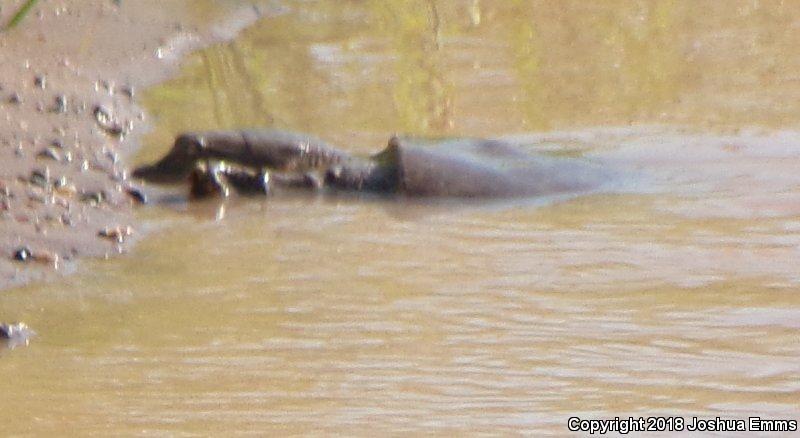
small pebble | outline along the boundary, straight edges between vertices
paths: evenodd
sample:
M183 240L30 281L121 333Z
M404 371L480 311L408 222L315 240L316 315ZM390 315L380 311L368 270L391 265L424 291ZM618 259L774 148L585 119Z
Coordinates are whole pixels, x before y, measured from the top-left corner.
M28 199L31 201L41 204L46 204L47 202L47 198L42 194L41 193L29 192L28 195Z
M105 150L104 153L105 158L106 158L113 164L115 164L119 162L119 157L117 153L111 150Z
M57 161L61 161L61 157L58 152L58 151L53 149L53 148L48 147L43 149L38 153L37 152L37 157L45 158Z
M139 204L147 204L147 199L146 194L141 190L137 188L133 187L128 187L124 189L126 193Z
M47 88L46 87L47 83L46 78L44 75L39 75L35 76L34 81L35 86L41 89Z
M60 260L59 255L49 251L32 251L27 247L21 247L14 251L13 259L22 262L28 262L35 261L35 262L51 264L57 269Z
M124 95L131 99L134 97L134 89L133 87L128 85L123 85L125 86L120 87L119 92Z
M95 119L100 127L107 133L114 136L121 136L124 132L124 128L119 122L115 120L111 112L102 106L98 105L94 107L93 112Z
M32 254L29 248L25 247L21 247L16 250L15 251L13 256L14 260L20 261L22 262L26 262L32 259Z
M29 178L29 182L37 186L44 188L49 184L49 173L47 170L43 172L39 170L33 170Z
M57 113L66 113L68 110L67 98L63 95L57 95L55 98L55 102L53 107L51 111Z
M13 349L19 347L29 345L30 341L37 334L25 324L20 322L11 324L5 323L0 323L0 341L3 341L4 347Z
M103 229L98 232L98 236L114 240L118 243L124 243L125 238L133 234L133 229L129 226L119 226L115 227L108 227Z
M62 196L72 197L77 191L74 185L70 184L70 185L63 187L55 189L56 193ZM69 204L66 199L59 197L58 204L66 208Z
M81 200L85 202L89 202L91 204L96 205L101 203L105 201L108 197L104 191L97 191L93 192L86 192L81 195Z
M115 86L114 83L104 79L102 80L101 80L97 83L95 88L99 91L99 87L101 87L107 91L110 93L108 94L113 94Z
M12 93L9 97L7 101L11 104L18 105L22 103L22 99L21 96L17 93Z
M0 323L0 339L12 339L22 337L28 338L36 334L25 324L20 322L11 324L5 323Z
M58 269L59 261L59 255L48 251L40 251L33 254L33 259L37 262L51 264L56 269Z
M77 190L74 184L70 183L66 176L63 176L57 180L54 184L54 190L59 194L67 196L71 196L75 194Z

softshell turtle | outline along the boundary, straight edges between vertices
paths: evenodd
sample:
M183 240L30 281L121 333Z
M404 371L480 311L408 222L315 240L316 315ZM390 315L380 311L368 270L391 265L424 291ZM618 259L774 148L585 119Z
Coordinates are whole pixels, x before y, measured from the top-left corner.
M192 195L200 197L215 193L227 194L232 189L268 193L275 187L333 188L339 190L420 196L467 198L504 198L583 193L597 189L609 179L606 171L584 160L560 158L530 153L503 141L480 139L451 139L429 140L393 136L383 151L368 157L353 156L314 137L303 134L271 130L245 130L186 133L178 136L171 150L156 163L135 169L133 176L156 182L174 182L190 178Z

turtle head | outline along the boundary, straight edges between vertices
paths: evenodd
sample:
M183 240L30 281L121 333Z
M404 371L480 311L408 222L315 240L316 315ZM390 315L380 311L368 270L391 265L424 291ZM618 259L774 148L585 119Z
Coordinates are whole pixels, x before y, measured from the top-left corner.
M177 137L172 148L168 154L155 163L148 165L141 166L134 170L133 175L135 177L144 179L148 181L160 183L174 183L184 181L192 170L204 146L205 139L202 134L186 133Z

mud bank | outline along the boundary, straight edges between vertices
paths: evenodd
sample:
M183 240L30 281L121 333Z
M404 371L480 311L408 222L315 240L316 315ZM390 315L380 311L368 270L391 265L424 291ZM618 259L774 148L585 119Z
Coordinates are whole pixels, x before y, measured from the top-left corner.
M45 280L74 271L79 257L107 257L126 252L137 236L137 224L132 213L141 196L128 180L125 158L135 149L140 135L148 129L148 117L137 104L137 90L164 79L175 70L182 55L210 43L232 38L239 30L258 19L264 12L257 4L241 2L225 8L212 1L170 1L58 0L39 3L18 27L0 33L0 289L32 281ZM6 23L23 2L3 2L0 23Z

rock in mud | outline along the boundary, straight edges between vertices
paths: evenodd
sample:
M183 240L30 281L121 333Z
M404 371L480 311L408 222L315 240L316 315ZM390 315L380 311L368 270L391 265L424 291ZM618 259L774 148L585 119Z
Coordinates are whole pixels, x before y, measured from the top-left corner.
M57 150L56 150L51 147L46 147L48 148L44 148L37 153L37 157L42 158L48 159L56 161L61 161L61 157Z
M43 171L39 170L33 170L28 180L32 185L44 188L49 184L49 173L47 170Z
M125 193L134 200L137 204L147 204L147 197L145 193L141 189L134 187L125 187Z
M63 196L68 196L70 197L77 193L77 189L74 184L69 181L64 175L54 183L54 191L59 194Z
M123 243L126 238L133 234L133 229L129 226L117 226L115 227L108 227L103 229L98 232L98 236L112 240L116 241L118 243Z
M115 119L112 113L104 107L100 105L96 105L93 110L93 113L98 125L108 134L119 137L124 134L124 129L121 123Z
M86 192L81 195L81 200L88 203L92 205L98 205L106 201L109 197L106 192L101 190L102 191L96 191Z
M0 323L0 341L4 342L5 346L12 349L18 346L27 346L31 340L36 334L26 323L19 322L17 323Z
M122 85L124 86L120 87L119 92L130 99L134 99L134 87L129 85Z
M67 99L65 95L56 95L54 105L51 109L52 112L57 113L67 113L68 109Z
M16 249L13 255L14 260L22 262L26 262L32 260L32 253L30 249L26 247L21 247Z
M42 89L46 88L47 82L46 76L42 75L36 75L34 79L34 85L38 88Z
M59 259L59 255L49 251L33 251L25 245L16 249L13 255L13 259L20 262L30 262L32 261L52 265L53 268L58 269Z
M14 105L18 105L22 103L22 97L17 93L13 93L8 97L7 102Z

